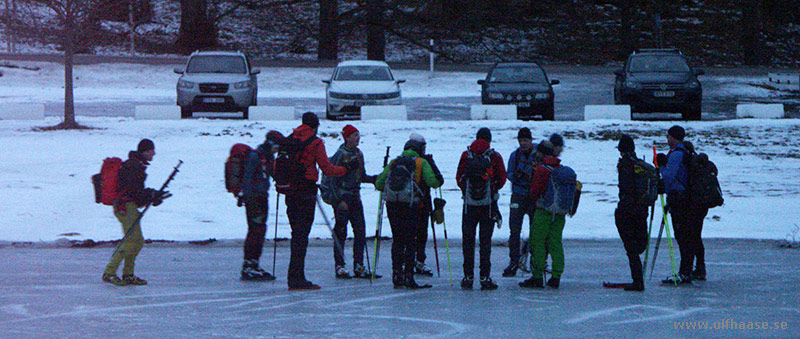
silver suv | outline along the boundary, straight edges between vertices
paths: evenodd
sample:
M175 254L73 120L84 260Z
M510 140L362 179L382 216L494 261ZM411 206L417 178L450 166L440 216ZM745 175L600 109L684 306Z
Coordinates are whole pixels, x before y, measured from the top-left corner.
M242 112L244 120L249 117L249 106L257 106L257 92L258 88L257 79L260 69L252 67L249 58L241 52L215 51L198 51L191 54L185 67L176 67L173 72L181 75L177 83L177 105L181 107L181 118L190 118L193 112Z

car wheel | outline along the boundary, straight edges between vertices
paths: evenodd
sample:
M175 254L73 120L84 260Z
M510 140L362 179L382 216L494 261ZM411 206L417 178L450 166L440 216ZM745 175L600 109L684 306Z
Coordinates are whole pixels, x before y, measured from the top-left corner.
M243 115L242 116L244 120L248 120L249 118L249 107L245 107L242 111Z
M554 107L550 107L549 109L542 113L542 120L546 120L553 121L554 119Z
M181 106L181 118L183 119L187 118L191 118L193 113L191 107L185 106Z

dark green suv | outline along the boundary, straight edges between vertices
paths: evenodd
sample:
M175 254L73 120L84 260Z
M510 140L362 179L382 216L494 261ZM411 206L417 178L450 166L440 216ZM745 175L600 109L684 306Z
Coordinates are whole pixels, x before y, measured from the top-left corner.
M616 105L631 105L631 112L638 113L669 112L681 113L685 120L701 120L702 92L702 87L696 76L706 74L700 69L694 70L688 65L687 58L676 49L643 49L635 52L629 56L623 68L615 72L616 77L614 92L614 101Z
M521 120L527 120L536 115L541 116L543 120L554 120L554 94L552 86L559 84L559 80L550 80L542 67L534 62L501 62L495 64L488 72L486 78L477 81L481 86L481 101L483 105L515 105L517 109L517 118Z

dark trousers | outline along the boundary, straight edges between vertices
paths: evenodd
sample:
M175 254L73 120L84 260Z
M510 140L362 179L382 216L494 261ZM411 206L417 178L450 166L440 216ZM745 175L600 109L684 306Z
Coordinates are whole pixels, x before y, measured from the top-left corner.
M476 231L479 225L480 269L480 277L486 277L490 276L491 270L491 240L493 232L493 223L490 217L490 206L472 206L466 205L464 215L462 219L462 234L463 242L462 246L464 261L463 267L465 276L474 276L474 269L475 243Z
M643 269L640 254L644 252L648 243L647 232L647 219L648 213L647 206L635 205L619 205L615 212L615 221L617 229L624 246L628 258L632 279L635 283L639 283L643 282Z
M533 221L533 212L534 210L529 197L526 195L516 193L512 193L510 204L509 221L510 235L508 243L509 249L510 264L518 264L521 256L521 232L523 220L525 215L528 215L530 221Z
M670 193L667 198L676 239L678 243L681 257L679 272L682 275L691 275L694 266L699 272L705 272L705 256L704 245L702 241L702 231L704 219L709 209L693 205L686 197L684 192Z
M428 223L430 219L431 208L430 205L423 205L423 207L417 210L416 214L412 216L412 223L414 223L414 229L416 229L415 236L415 260L423 264L426 260L426 247L428 236Z
M290 261L287 278L290 286L307 281L304 274L305 258L308 245L308 238L315 216L316 195L300 194L286 196L287 217L288 217L291 229L290 256Z
M262 253L266 230L266 224L268 216L268 197L246 197L244 201L246 212L248 230L244 245L244 260L253 260L258 261Z
M353 259L354 265L359 264L363 265L364 251L366 243L365 228L365 221L362 200L358 197L352 197L343 199L348 206L348 209L339 209L334 205L335 221L334 232L341 245L344 246L347 236L347 224L350 223L353 230L354 237L353 248ZM343 249L338 247L334 241L334 258L336 266L344 266L345 264Z
M414 260L415 256L416 240L416 233L419 231L416 229L415 214L420 213L420 205L410 206L406 203L386 202L386 208L393 236L392 249L391 248L392 260L392 269L395 274L399 273L412 274L415 266Z

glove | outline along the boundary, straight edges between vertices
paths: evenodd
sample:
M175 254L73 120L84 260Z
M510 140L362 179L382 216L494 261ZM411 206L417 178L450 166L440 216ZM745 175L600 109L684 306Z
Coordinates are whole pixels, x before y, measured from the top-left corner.
M491 218L493 222L494 223L495 223L497 228L500 229L503 223L502 216L499 212L500 211L495 211L494 210L493 215Z
M658 182L657 183L657 192L659 195L667 193L666 192L665 187L665 183L663 178L659 178Z
M172 194L168 191L155 191L154 189L152 199L152 206L159 206L163 201L164 200L172 196Z
M432 218L435 224L441 224L445 222L443 208L447 202L443 199L439 198L434 198L434 209L432 212Z

